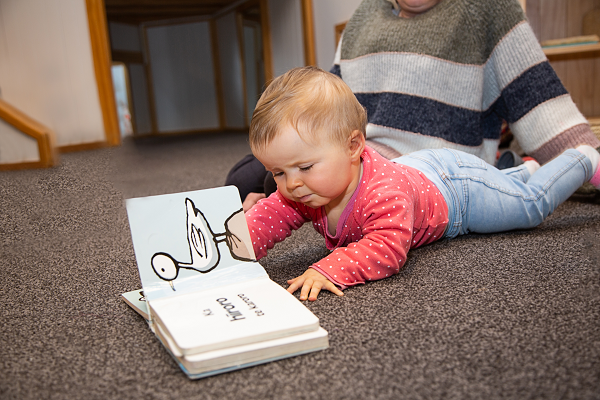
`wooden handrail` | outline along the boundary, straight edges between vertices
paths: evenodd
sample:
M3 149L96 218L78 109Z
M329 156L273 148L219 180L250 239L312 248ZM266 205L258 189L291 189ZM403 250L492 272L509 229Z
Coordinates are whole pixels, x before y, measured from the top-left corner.
M0 170L6 170L30 168L38 168L51 167L57 165L58 161L58 154L55 144L55 136L53 131L6 102L0 99L0 118L19 131L34 138L37 142L38 146L40 161L36 162L25 162L6 164L0 164Z

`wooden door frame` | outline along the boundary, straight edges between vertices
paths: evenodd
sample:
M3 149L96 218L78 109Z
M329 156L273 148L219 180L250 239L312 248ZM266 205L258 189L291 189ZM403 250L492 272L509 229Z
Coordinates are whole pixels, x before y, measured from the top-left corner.
M119 127L117 110L111 73L111 65L112 61L106 12L104 0L86 0L86 5L90 36L92 54L100 104L104 126L105 142L81 146L89 148L108 146L117 146L121 144L121 137ZM314 21L312 0L299 0L301 4L305 61L305 65L316 65L314 38ZM261 14L261 25L263 42L265 81L270 82L273 78L273 62L271 42L271 34L269 21L268 0L258 0Z
M314 17L312 0L300 0L301 2L303 33L303 38L305 61L305 65L309 65L316 66L315 38L314 29Z
M93 61L98 90L101 111L104 125L105 145L112 146L117 146L121 144L121 140L116 103L114 93L111 72L111 58L109 38L105 5L103 0L86 0L86 5L88 20ZM102 147L101 143L94 147Z

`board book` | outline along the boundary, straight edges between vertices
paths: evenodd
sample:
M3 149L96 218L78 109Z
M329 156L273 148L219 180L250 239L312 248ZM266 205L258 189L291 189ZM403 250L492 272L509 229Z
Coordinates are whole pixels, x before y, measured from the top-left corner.
M122 299L147 320L153 332L190 378L199 378L327 348L328 344L328 333L320 327L318 318L295 297L269 278L265 270L256 260L238 192L234 186L196 191L128 199L126 204L136 260L143 289L122 294Z

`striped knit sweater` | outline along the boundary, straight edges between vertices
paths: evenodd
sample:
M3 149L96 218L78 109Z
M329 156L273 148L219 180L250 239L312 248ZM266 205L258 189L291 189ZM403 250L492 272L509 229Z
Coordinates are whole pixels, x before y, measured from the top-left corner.
M591 130L586 119L579 111L547 60L517 0L444 0L429 11L410 19L401 18L394 14L392 6L387 0L363 0L346 26L331 72L338 74L348 84L368 113L367 137L385 156L385 145L403 155L424 148L450 147L474 154L493 164L497 153L502 121L506 120L523 150L543 164L567 148L583 144L599 147L600 143Z

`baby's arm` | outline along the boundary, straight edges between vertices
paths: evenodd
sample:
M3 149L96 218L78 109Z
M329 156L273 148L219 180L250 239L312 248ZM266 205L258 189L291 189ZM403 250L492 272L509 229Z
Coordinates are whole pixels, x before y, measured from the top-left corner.
M406 255L410 247L413 225L412 204L399 194L387 195L378 193L376 198L359 211L360 221L355 221L361 228L362 234L360 240L348 244L344 247L338 247L329 255L313 265L302 275L288 281L288 291L293 292L301 288L301 300L316 300L318 294L323 288L339 295L343 294L340 289L374 280L381 279L397 273L406 260ZM277 197L278 193L260 201L246 215L257 259L262 258L275 243L284 239L309 219L293 207L286 199Z
M412 207L409 202L399 201L396 196L392 198L386 196L377 198L373 206L367 206L362 211L360 221L356 221L362 228L361 238L357 241L349 243L344 247L338 247L330 254L314 264L302 275L287 282L289 286L288 291L293 292L301 288L301 300L305 300L309 294L308 300L315 300L321 289L326 289L338 295L342 294L341 289L371 281L385 278L397 273L406 261L406 256L410 247L413 229Z
M316 263L299 276L286 282L290 285L287 290L292 293L301 288L300 299L314 301L323 288L339 296L344 296L340 289L374 280L382 279L397 273L406 260L406 255L410 244L401 240L378 240L381 233L369 235L357 242L352 243L347 247L338 248L328 256ZM397 228L383 233L394 238L404 237Z
M290 235L292 230L298 229L308 219L293 208L292 204L275 194L264 200L261 200L245 214L250 231L257 260L266 255L267 250L273 247L275 243L283 240ZM293 293L302 287L300 298L302 301L307 299L314 301L321 289L325 289L343 297L343 292L334 285L328 278L310 267L304 274L288 281L288 292Z
M257 259L264 257L269 249L273 248L276 243L282 241L291 235L292 231L299 229L309 219L294 208L293 204L286 199L277 192L266 198L258 201L245 215L251 238L252 238L254 251Z

